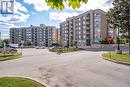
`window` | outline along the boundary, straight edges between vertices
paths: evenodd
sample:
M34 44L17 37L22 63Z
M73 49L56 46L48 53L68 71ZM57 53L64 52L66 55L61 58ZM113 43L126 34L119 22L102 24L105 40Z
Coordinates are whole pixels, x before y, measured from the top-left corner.
M79 39L81 39L81 36L79 36Z
M79 27L81 25L80 21L79 23Z
M85 25L85 21L83 21L84 26Z
M100 12L99 14L98 12L93 15L96 17L100 16Z
M99 27L100 25L99 24L95 24L95 27Z
M86 18L84 15L83 19L85 20Z
M84 35L86 32L87 31L83 31Z
M85 39L86 37L84 34L83 38Z
M86 29L85 25L84 27L83 25L83 29Z
M79 18L78 20L80 21L82 19Z

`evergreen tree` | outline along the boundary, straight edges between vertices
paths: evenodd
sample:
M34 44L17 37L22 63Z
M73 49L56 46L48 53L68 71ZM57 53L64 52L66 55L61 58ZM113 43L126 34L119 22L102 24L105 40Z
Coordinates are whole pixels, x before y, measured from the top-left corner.
M130 53L130 0L114 0L113 3L114 7L109 10L107 15L108 17L108 22L112 24L114 29L119 28L121 32L125 33L125 37L129 40L129 55Z

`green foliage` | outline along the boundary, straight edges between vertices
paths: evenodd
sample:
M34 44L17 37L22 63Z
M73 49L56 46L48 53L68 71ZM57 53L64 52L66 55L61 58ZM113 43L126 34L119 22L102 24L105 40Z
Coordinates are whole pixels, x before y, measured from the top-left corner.
M1 38L0 40L0 46L2 46L2 42L3 42Z
M44 86L41 84L37 82L30 79L17 77L1 77L0 80L0 87L47 87L45 86Z
M13 55L15 55L17 52L17 50L12 50L9 52Z
M113 28L119 28L121 32L122 31L124 33L125 37L129 39L129 47L130 45L130 4L129 0L113 0L113 3L114 7L109 10L107 15L108 19L108 22L113 25ZM130 53L130 46L129 48L129 55Z
M52 48L54 49L49 50L53 52L62 53L71 52L83 50L80 48Z
M129 5L128 0L114 0L113 3L114 7L109 10L107 14L108 20L109 23L113 24L113 25L115 28L120 27L122 31L125 30L123 31L128 32L128 28L130 28L129 23L130 18L129 20L130 14L129 16L130 12L129 14L130 7L130 3Z
M100 43L103 44L108 44L110 43L106 40L108 39L103 39L105 40L101 40Z
M65 6L64 4L67 3L68 6L74 8L72 9L79 8L81 5L81 3L87 3L89 1L87 0L45 0L48 6L49 6L53 9L56 8L58 10L63 10Z
M0 61L8 60L11 59L15 59L20 58L22 54L20 53L16 53L12 55L0 56Z
M118 37L120 38L120 42L121 44L125 44L128 43L128 38L126 38L126 37L122 35L123 36Z
M5 42L6 46L8 46L10 43L9 39L3 39L5 40L0 39L0 47L3 47Z

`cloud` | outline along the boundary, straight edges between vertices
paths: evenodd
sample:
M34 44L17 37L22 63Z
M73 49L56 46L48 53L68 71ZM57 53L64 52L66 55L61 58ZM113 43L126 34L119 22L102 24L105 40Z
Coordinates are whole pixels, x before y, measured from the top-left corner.
M4 22L0 22L0 30L3 29L8 29L9 27L13 27L15 25L13 24Z
M33 5L35 10L37 11L41 11L46 10L46 11L49 10L50 7L46 5L48 4L45 3L45 0L24 0L24 2L28 4Z
M104 2L108 5L112 4L113 0L106 0L106 2Z
M16 13L20 11L27 12L29 11L25 8L27 7L24 7L21 3L17 2L15 2L14 5L15 6L14 9L15 13Z
M91 9L101 9L105 11L107 11L111 6L112 8L112 1L114 0L88 0L88 3L86 4L81 4L81 7L77 9L74 10L83 11L83 12ZM45 0L24 0L24 2L28 4L33 5L35 10L37 11L41 11L45 10L48 11L50 7L46 5L48 4L45 3ZM65 9L71 9L71 10L73 9L66 4L69 2L65 2L64 0Z
M1 39L9 39L9 37L8 33L2 33L1 35Z
M49 14L50 20L52 20L65 21L66 19L66 18L74 16L76 16L80 13L72 12L73 13L65 12L58 12L60 13L56 12L50 12Z
M90 10L91 9L95 10L93 9L101 9L105 11L107 11L113 6L112 3L113 0L88 0L88 3L86 4L81 4L81 7L77 9L75 9L75 10L68 6L66 1L65 3L64 1L65 7L66 10L77 11L84 12ZM80 13L76 12L71 12L73 13L65 12L58 12L60 13L56 12L50 12L49 14L50 20L54 20L65 21L66 19L66 18L78 15Z

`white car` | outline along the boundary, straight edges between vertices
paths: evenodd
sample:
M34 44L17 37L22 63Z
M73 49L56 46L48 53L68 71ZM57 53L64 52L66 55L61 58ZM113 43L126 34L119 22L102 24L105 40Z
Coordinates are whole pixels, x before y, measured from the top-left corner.
M46 47L42 46L37 46L34 48L39 49L44 49Z

